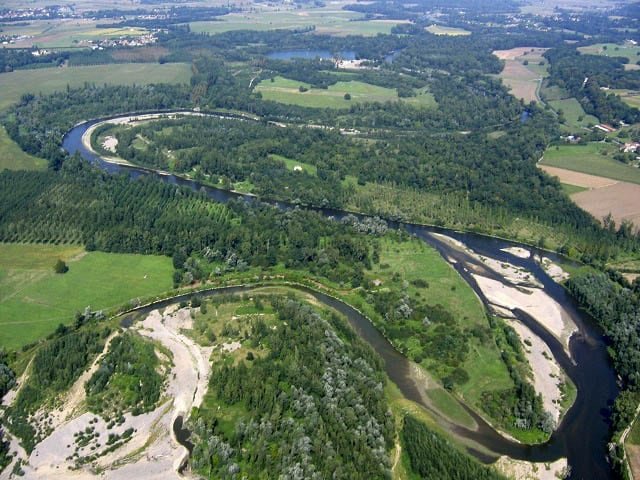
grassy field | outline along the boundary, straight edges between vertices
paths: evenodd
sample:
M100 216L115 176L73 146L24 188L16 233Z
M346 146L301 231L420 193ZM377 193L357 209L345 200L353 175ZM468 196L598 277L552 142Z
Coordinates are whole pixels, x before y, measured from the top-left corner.
M618 45L610 43L602 43L578 48L581 53L586 54L614 57L620 57L627 58L630 64L640 61L640 46L626 45Z
M264 99L271 100L286 104L291 104L316 108L348 108L352 103L379 101L377 102L395 101L400 100L418 106L431 107L435 106L435 100L429 92L421 91L416 97L404 98L399 98L395 89L381 87L357 81L341 81L324 89L314 89L308 84L278 76L272 82L268 79L264 80L257 85L255 92L261 92ZM345 93L351 94L351 100L344 100ZM304 92L300 92L299 87L308 89Z
M542 164L599 176L617 180L640 184L640 170L624 164L613 159L612 156L618 150L615 146L607 144L597 143L591 143L586 145L564 145L557 147L551 147L545 153Z
M0 244L0 342L0 346L13 349L37 340L50 333L61 323L73 323L75 313L90 305L92 309L102 309L119 305L133 299L167 291L172 288L172 268L171 259L167 257L95 252L85 253L82 247L72 246L28 245L20 244ZM70 270L64 274L55 274L52 267L58 258L66 260Z
M15 48L27 48L34 47L50 49L63 49L86 48L90 47L92 41L123 37L134 37L149 33L143 28L96 28L97 22L89 20L73 19L65 19L63 20L43 20L33 21L23 26L16 26L10 25L3 27L3 35L18 35L26 37L9 46Z
M121 84L125 85L159 83L187 83L191 75L190 65L181 63L159 64L139 63L60 68L56 67L31 70L20 70L0 75L0 110L5 109L19 100L24 93L46 94L66 89L67 85L74 87L82 86L86 82L100 84Z
M610 91L610 92L620 96L622 100L630 106L640 109L640 91L628 90L619 89L615 89Z
M4 127L0 125L0 171L5 169L14 170L40 170L45 169L47 165L47 161L30 155L21 150L19 146L8 136Z
M425 28L425 30L433 34L438 35L459 36L463 36L470 35L471 32L460 28L448 27L434 24Z
M564 183L561 184L562 189L567 195L571 195L577 193L587 190L588 189L580 186L577 186Z
M557 112L562 111L566 121L566 125L572 128L578 128L585 127L596 124L598 123L598 119L591 115L586 114L578 101L574 98L568 98L568 99L548 101L549 105Z
M393 26L404 22L399 20L390 21L382 20L360 20L364 16L358 13L330 8L324 9L310 9L290 11L266 11L234 13L223 16L220 21L190 22L190 27L193 32L200 33L216 34L234 30L256 30L260 31L280 29L299 29L314 26L316 33L340 36L351 35L374 36L380 33L389 35Z
M399 273L402 279L408 281L407 292L409 296L421 295L429 305L441 304L448 310L463 328L471 328L476 325L488 327L488 323L483 306L473 291L440 255L437 251L418 240L402 243L392 242L385 240L381 243L380 264L375 266L372 272L373 277L383 281L383 285L392 283L392 277L395 272ZM471 380L458 388L461 394L471 404L478 405L482 391L506 389L512 386L512 382L495 343L491 342L484 346L472 341L470 353L463 365ZM426 280L429 285L426 289L417 288L411 282L418 279ZM390 268L380 268L387 263Z
M284 162L287 169L293 172L295 167L301 167L303 171L313 176L317 176L317 167L313 165L297 161L280 155L273 154L269 156L276 160Z

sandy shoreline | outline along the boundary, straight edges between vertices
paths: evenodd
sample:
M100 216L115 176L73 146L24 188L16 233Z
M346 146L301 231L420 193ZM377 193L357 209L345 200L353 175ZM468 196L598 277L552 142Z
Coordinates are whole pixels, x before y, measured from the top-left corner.
M535 389L542 397L544 410L552 414L556 424L559 422L561 411L560 405L562 397L560 386L563 374L559 365L553 356L551 351L544 341L523 324L515 320L507 320L508 325L514 329L520 338L526 358L530 365Z
M566 458L559 459L553 462L543 463L534 463L516 460L510 458L503 455L494 465L496 469L508 477L518 480L557 480L564 477L564 473L566 472L568 463Z
M510 311L519 309L530 315L548 331L556 337L563 345L570 357L570 352L568 346L571 335L577 331L577 327L559 304L548 295L543 289L535 288L510 287L499 281L475 274L471 274L490 303L497 306Z

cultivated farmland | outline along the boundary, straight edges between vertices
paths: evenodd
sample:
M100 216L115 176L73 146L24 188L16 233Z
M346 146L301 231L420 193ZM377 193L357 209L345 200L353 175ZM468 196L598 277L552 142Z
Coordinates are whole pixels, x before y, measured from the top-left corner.
M609 144L597 143L591 143L586 145L564 145L548 149L545 153L542 165L546 165L616 180L640 184L640 170L613 159L613 154L617 151L617 147Z
M9 46L13 48L27 48L34 47L50 49L65 49L86 48L90 46L90 41L102 40L123 37L133 37L147 34L147 30L140 28L96 28L97 22L89 20L73 19L65 20L39 20L30 22L25 25L13 25L3 26L3 35L18 35L23 37Z
M350 35L374 36L380 33L389 35L393 26L405 22L401 20L365 20L360 13L331 9L316 9L289 11L268 11L233 13L221 17L221 21L214 21L192 22L190 25L192 32L214 34L235 30L255 30L260 31L280 29L299 29L313 26L317 34L326 34L339 36Z
M519 47L509 50L502 50L493 52L497 57L504 61L505 66L499 76L510 89L512 94L517 98L522 99L526 102L536 101L540 101L539 94L540 83L547 74L547 62L541 55L547 49L524 47Z

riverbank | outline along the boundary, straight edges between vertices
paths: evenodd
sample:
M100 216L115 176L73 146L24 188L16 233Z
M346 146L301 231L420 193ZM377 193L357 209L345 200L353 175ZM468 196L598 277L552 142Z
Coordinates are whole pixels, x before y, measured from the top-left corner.
M573 458L579 463L579 472L583 467L585 472L601 471L608 468L606 463L599 452L589 450L596 444L586 444L583 440L590 435L589 431L594 431L593 422L584 422L577 420L577 424L585 428L571 429L571 435L577 435L575 442L566 442L571 446ZM606 408L605 403L610 400L603 400L603 397L608 397L605 391L592 394L587 393L592 389L592 383L607 384L611 383L603 378L597 381L593 378L588 381L585 380L580 382L579 393L579 398L586 394L588 399L589 406L587 410L582 410L580 416L587 414L590 419L601 419L602 408ZM480 234L473 237L475 242L485 242L488 248L508 248L514 246L518 246L508 240L505 240L510 243L502 242L497 236L491 237ZM225 201L231 198L238 198L224 191L215 189L216 191L206 191L215 199L221 201ZM583 339L574 337L571 343L572 347L571 350L575 349L582 350L593 347L594 344L592 340L589 348ZM393 227L406 228L411 232L417 232L428 229L421 226L401 223L391 222ZM562 445L554 436L551 441L552 449L546 448L546 455L550 455L552 452L564 450L566 445L563 441ZM507 447L502 441L492 437L490 444L495 443L494 447L500 449ZM326 211L327 215L337 216L339 218L348 212ZM563 435L570 431L561 424L558 435ZM580 321L580 328L589 328L589 320ZM519 455L517 447L510 446L507 450L512 451L515 456ZM196 182L191 181L186 183L196 188L201 188L201 185ZM554 295L560 298L564 298L566 292L560 292L556 290ZM601 375L613 375L606 369L595 369L599 370ZM588 334L589 339L600 338L600 333ZM605 347L599 339L595 344L604 351ZM69 142L65 145L74 151L78 149L72 145L74 144ZM589 363L588 356L581 356L583 363ZM536 248L531 245L522 244L520 248ZM277 204L283 208L288 208L288 205L279 203ZM589 398L598 398L597 402ZM530 451L527 455L531 458L532 454ZM482 437L489 432L483 432ZM466 234L467 237L471 237L471 234ZM436 230L442 231L443 229L437 228ZM578 313L574 312L570 315L575 315ZM537 452L535 448L531 451ZM597 425L601 424L598 420ZM502 445L498 448L496 445ZM598 430L602 427L598 426ZM600 433L598 437L601 438Z

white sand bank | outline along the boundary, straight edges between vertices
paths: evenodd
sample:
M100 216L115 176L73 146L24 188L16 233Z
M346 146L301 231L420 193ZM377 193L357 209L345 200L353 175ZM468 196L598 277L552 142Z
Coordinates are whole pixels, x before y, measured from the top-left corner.
M517 257L525 259L530 258L531 254L530 250L520 247L510 247L506 248L500 250L502 251L511 254Z
M562 395L560 388L560 384L562 381L562 372L560 367L554 358L551 351L544 341L523 324L517 321L507 321L507 322L517 333L521 340L524 351L528 362L531 367L533 378L533 384L537 393L542 396L544 410L552 414L555 421L558 422L560 417L560 403Z
M576 325L565 312L563 308L542 289L534 288L510 287L498 281L479 275L471 274L490 303L509 310L519 309L527 313L563 343L566 351L570 355L568 345L570 337L577 329Z
M554 462L544 463L534 463L517 460L512 459L502 455L494 465L495 468L509 478L517 480L558 480L558 478L562 478L567 468L568 463L566 458L559 459Z
M539 263L546 273L555 281L559 283L567 280L570 276L561 266L555 263L550 259L546 257L541 257L536 255L534 258L537 263Z
M187 418L192 408L201 404L207 387L210 373L209 357L212 349L200 347L192 340L180 333L181 329L191 327L192 322L189 309L176 310L171 308L163 315L157 310L150 313L145 320L134 326L141 334L159 342L172 353L173 368L169 374L161 405L151 412L136 416L125 414L123 423L108 429L106 420L92 413L80 413L79 408L84 398L84 384L98 364L98 360L71 389L68 398L73 399L59 412L53 412L58 423L55 431L38 445L29 457L28 465L24 466L25 478L103 478L129 480L133 478L158 479L183 478L176 472L187 452L174 438L172 428L175 418L180 415ZM109 434L121 435L129 429L134 429L130 439L113 452L106 452ZM69 469L76 463L71 457L77 452L79 457L86 457L98 453L103 454L74 472ZM77 432L84 431L91 428L93 437L85 447L76 449Z

